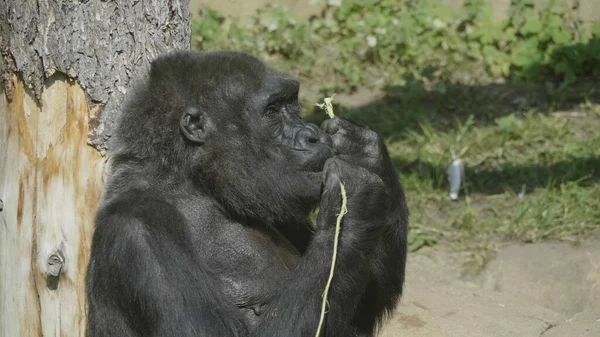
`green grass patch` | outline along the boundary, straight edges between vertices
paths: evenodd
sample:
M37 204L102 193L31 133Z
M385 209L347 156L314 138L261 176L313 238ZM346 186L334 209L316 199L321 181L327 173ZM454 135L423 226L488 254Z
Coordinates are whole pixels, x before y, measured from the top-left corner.
M558 114L528 112L519 117L514 114L496 119L494 123L477 125L473 118L449 128L436 128L423 121L419 128L406 130L402 138L389 143L390 152L400 171L410 205L413 249L436 242L440 238L457 241L495 239L499 238L529 242L544 240L577 240L600 229L600 116L591 109L583 112ZM445 171L451 160L451 150L462 154L466 175L460 201L450 201Z

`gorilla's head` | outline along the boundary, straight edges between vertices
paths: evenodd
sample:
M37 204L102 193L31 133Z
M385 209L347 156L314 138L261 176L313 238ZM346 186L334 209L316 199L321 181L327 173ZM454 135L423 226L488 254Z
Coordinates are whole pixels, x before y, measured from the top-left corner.
M318 201L321 187L321 171L326 160L333 155L331 139L314 125L302 121L298 97L299 83L294 79L270 68L259 60L245 53L220 51L199 53L186 51L167 54L153 61L149 74L130 96L114 136L113 156L116 167L130 162L168 176L193 182L195 189L212 197L233 216L264 221L274 225L295 221L306 216Z

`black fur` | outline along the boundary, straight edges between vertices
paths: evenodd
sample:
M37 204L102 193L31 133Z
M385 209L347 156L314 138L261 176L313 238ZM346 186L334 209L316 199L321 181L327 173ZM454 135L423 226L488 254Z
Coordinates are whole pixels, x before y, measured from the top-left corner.
M103 201L98 210L87 279L89 336L315 336L323 293L330 267L336 218L341 204L339 181L343 181L347 189L349 210L344 219L335 274L328 301L329 305L323 336L371 336L384 315L393 309L403 290L408 212L404 194L381 138L375 132L337 117L326 121L320 129L301 120L297 98L299 82L264 65L254 57L238 52L176 52L155 59L147 76L131 93L111 143L112 166ZM309 222L309 213L319 207L316 223Z

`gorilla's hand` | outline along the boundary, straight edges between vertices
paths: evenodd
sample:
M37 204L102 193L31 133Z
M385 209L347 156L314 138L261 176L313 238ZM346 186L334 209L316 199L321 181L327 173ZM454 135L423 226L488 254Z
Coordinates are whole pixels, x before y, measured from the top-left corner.
M329 231L335 227L337 217L341 210L342 202L340 181L344 184L347 198L347 212L343 219L345 237L343 246L356 248L365 247L373 247L372 242L381 232L385 218L390 210L390 199L388 190L380 177L364 168L337 158L331 158L325 163L324 172L323 188L317 220L317 230Z
M374 131L366 127L358 125L348 120L338 117L326 120L322 123L321 128L330 135L333 143L334 153L337 157L350 163L358 165L376 174L383 179L386 184L390 182L385 180L387 180L392 169L385 145L381 137Z

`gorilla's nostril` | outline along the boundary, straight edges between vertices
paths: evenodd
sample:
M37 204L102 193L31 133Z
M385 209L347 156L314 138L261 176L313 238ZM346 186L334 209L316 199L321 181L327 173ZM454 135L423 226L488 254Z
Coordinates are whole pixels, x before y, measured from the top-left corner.
M330 146L331 141L328 135L322 132L318 129L314 127L310 124L306 125L302 125L300 130L296 132L295 138L295 142L301 147L308 147L312 148L318 144L322 144Z

